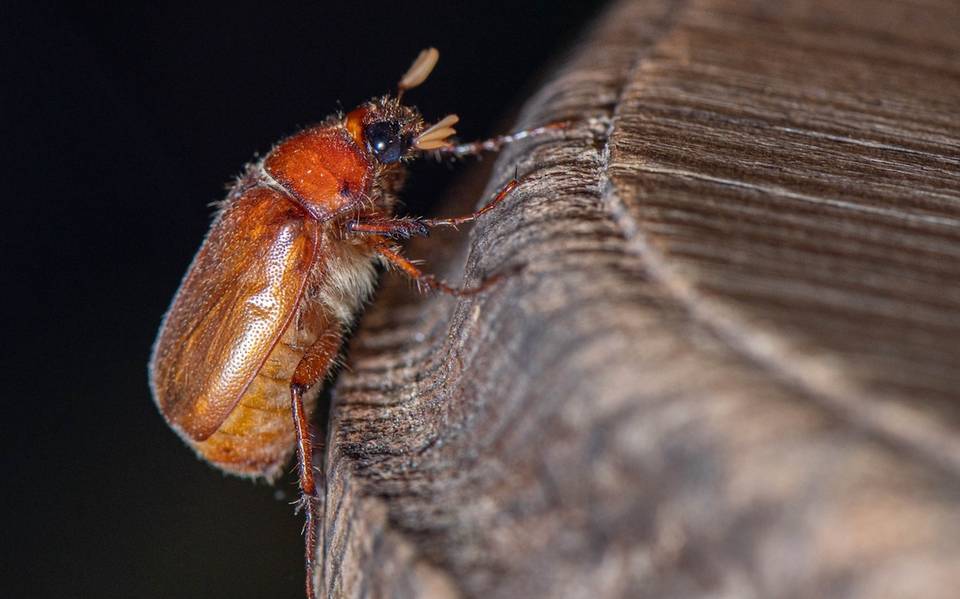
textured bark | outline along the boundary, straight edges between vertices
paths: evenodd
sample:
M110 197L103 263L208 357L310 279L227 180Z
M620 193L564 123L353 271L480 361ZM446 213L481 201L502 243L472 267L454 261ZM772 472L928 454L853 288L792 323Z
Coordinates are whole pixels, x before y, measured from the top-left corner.
M518 170L524 182L503 207L484 217L463 243L468 283L521 263L525 270L486 293L470 298L420 297L392 275L360 326L336 391L325 459L328 481L317 587L328 597L953 597L960 586L960 143L960 11L953 0L759 2L636 0L613 5L521 112L518 127L571 118L580 123L563 135L524 142L505 151L482 186L465 182L460 195L480 202ZM409 249L455 280L464 262L451 252L465 236L443 235Z

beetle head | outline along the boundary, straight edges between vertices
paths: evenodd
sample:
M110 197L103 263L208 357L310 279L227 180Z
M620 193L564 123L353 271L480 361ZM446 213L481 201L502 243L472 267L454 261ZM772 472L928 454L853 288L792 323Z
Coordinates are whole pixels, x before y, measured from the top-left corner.
M418 152L436 149L449 145L449 138L456 133L452 127L458 120L457 115L449 115L433 125L428 126L417 108L400 103L404 92L419 85L427 78L437 62L439 54L434 47L421 52L399 82L397 97L385 96L372 100L351 111L346 117L345 126L350 134L360 147L365 148L373 158L383 165L391 165L413 156Z

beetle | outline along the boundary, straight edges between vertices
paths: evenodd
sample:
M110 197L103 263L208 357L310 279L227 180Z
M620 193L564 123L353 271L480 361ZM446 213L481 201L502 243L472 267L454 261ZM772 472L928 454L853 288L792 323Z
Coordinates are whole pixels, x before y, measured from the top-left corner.
M396 200L408 161L422 155L463 156L497 149L508 143L563 126L556 124L458 146L451 141L458 118L452 114L429 126L415 107L402 104L403 94L426 80L439 58L436 48L423 50L400 80L396 95L377 98L282 140L261 159L249 165L227 195L163 319L149 364L149 380L154 400L169 425L202 459L230 474L273 482L296 452L302 503L306 519L306 596L313 598L311 575L316 547L315 526L317 491L310 420L321 384L333 369L345 333L374 288L377 263L398 268L425 289L456 295L477 294L498 279L492 276L473 288L455 288L420 270L395 245L398 240L428 234L430 228L468 223L496 206L518 185L515 178L505 185L486 206L470 215L442 220L395 216Z

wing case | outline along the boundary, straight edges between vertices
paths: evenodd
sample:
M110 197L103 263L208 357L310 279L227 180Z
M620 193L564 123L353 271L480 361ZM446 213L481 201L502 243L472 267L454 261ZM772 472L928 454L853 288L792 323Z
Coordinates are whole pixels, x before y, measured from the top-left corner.
M317 225L305 210L274 189L254 186L229 202L217 217L185 277L162 324L150 363L150 379L155 401L169 423L195 442L211 437L230 414L295 315L317 251Z

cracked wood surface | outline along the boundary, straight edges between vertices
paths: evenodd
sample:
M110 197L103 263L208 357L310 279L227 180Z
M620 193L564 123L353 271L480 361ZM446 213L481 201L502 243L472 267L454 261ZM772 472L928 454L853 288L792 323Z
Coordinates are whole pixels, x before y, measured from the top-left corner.
M563 135L524 142L503 152L490 173L476 172L458 191L471 202L490 195L518 169L523 182L510 199L466 235L437 235L409 250L456 281L464 264L468 283L520 263L526 269L485 294L469 298L419 297L392 275L361 322L335 393L325 461L327 483L317 586L326 597L950 597L960 585L960 438L957 434L960 347L960 10L950 1L758 1L622 1L610 7L522 111L519 127L572 118L581 123Z

